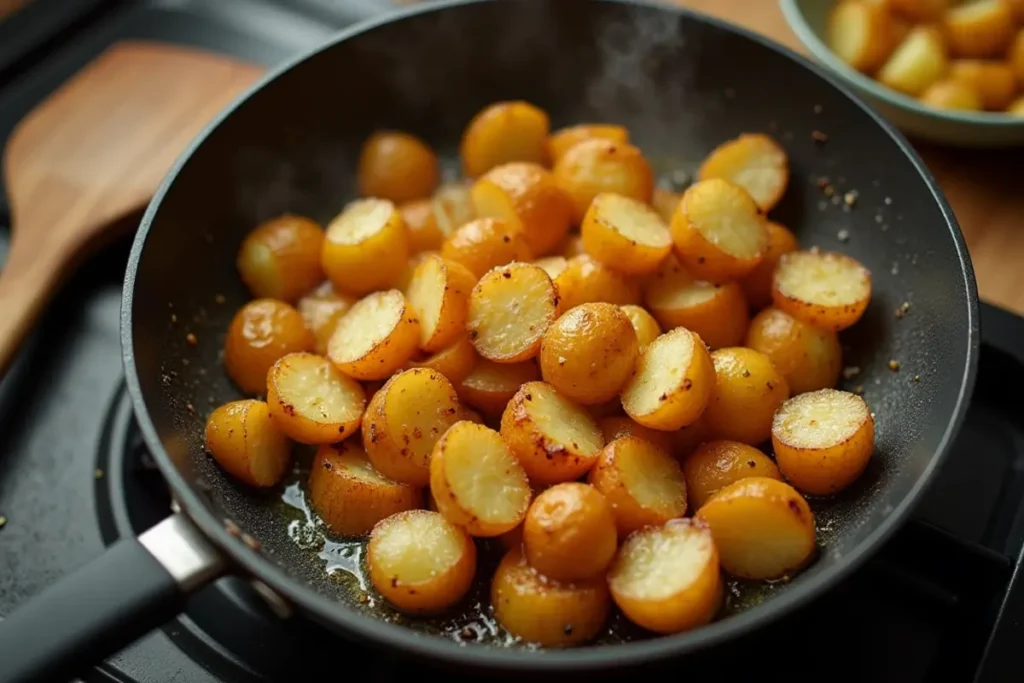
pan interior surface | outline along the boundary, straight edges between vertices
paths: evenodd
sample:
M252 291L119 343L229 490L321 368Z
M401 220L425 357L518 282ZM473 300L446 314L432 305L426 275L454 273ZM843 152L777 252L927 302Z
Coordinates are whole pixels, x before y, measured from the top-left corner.
M686 12L640 4L570 0L530 2L507 1L462 3L411 12L344 37L283 71L250 95L200 141L149 209L133 253L126 290L126 357L138 375L133 394L144 430L184 508L248 570L258 573L323 621L411 650L518 667L621 663L704 647L819 592L882 540L937 464L966 404L977 340L974 280L959 231L912 156L871 114L807 65L753 38ZM553 128L579 122L620 122L660 171L683 170L690 174L714 146L743 132L767 132L783 145L790 159L790 189L771 217L793 229L804 247L840 250L860 260L873 272L874 296L863 320L843 336L847 388L860 387L877 420L876 453L862 479L835 499L810 501L817 517L820 551L816 562L793 581L761 590L734 584L727 601L728 616L714 625L680 636L626 645L534 654L454 645L470 627L484 633L494 627L484 615L471 609L465 621L409 622L417 630L446 637L429 638L380 622L399 618L373 608L346 569L360 564L359 547L324 544L300 508L283 503L281 489L263 495L246 490L223 475L202 450L204 419L216 405L241 397L222 371L219 355L230 317L249 298L234 268L238 244L255 224L285 212L304 214L325 223L355 196L354 170L360 143L381 127L405 130L429 140L455 171L458 139L468 120L488 102L526 99L550 113ZM223 531L227 519L259 541L258 553ZM302 481L310 458L300 453L291 485ZM824 175L837 190L835 202L817 186ZM296 504L298 484L283 496Z

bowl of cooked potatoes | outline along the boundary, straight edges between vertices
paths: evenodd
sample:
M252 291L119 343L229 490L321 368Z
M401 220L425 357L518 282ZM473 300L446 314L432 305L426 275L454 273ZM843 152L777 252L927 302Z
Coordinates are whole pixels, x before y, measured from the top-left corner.
M1024 0L781 0L782 10L792 30L811 54L848 84L882 114L910 136L930 142L959 147L990 147L1024 145Z

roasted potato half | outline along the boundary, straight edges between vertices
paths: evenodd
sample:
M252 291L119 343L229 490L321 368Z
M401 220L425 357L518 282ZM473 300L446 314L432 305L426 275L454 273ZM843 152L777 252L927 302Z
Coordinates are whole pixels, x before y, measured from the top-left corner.
M738 441L752 445L766 441L770 437L773 416L778 408L789 396L789 388L783 375L777 370L768 356L755 350L741 347L732 347L712 351L711 356L716 375L715 383L707 409L703 416L710 434L715 438Z
M922 103L933 108L969 111L977 111L982 109L982 102L980 96L973 87L961 81L950 79L943 79L932 84L919 96Z
M432 202L434 209L434 220L442 235L446 238L453 234L455 230L476 217L471 198L471 183L462 181L443 184L433 195Z
M974 0L952 7L946 12L943 23L944 32L951 52L955 55L963 57L995 57L1003 54L1012 40L1016 28L1011 5L1007 0Z
M313 335L306 327L301 315L296 309L284 302L272 299L257 299L245 304L232 318L225 337L222 362L229 377L245 394L260 395L267 391L267 373L278 359L290 353L314 350L315 342Z
M324 231L319 224L308 218L292 215L284 215L260 225L246 236L241 245L237 259L237 267L242 280L255 298L272 298L292 303L319 283L324 277L320 260Z
M554 280L560 300L561 310L567 310L584 303L605 302L620 305L641 303L641 288L637 281L600 263L588 255L582 254L569 259L563 272Z
M629 319L637 336L640 351L642 352L652 341L662 334L662 330L656 319L643 307L635 305L624 305L620 307Z
M544 333L558 316L559 299L550 277L539 267L526 263L511 263L493 269L484 275L473 288L469 300L466 327L471 341L480 356L496 362L513 363L529 360L538 354Z
M463 528L473 536L490 537L498 536L518 526L524 520L532 493L526 473L498 433L484 426L461 420L450 427L435 444L430 461L430 489L439 511L445 518Z
M655 210L645 203L614 193L601 193L593 199L583 219L581 231L584 250L598 261L620 272L635 275L642 275L654 272L672 249L672 239L667 226Z
M453 385L457 386L469 375L477 361L477 355L467 335L463 334L450 345L430 355L415 357L408 363L409 367L429 368L445 376Z
M550 128L549 117L544 111L526 101L507 101L494 103L486 107L472 119L463 134L460 146L460 155L465 175L472 178L482 175L494 167L511 162L531 162L543 165L547 159L547 140Z
M853 258L836 252L798 251L782 255L774 276L772 293L775 307L802 321L825 330L839 331L848 328L859 320L865 312L871 296L871 274L865 267Z
M510 364L499 364L480 357L475 364L472 370L457 388L460 400L488 415L500 416L515 393L523 384L539 379L540 375L537 365L532 361Z
M282 431L295 441L306 444L327 444L340 442L359 430L366 404L366 396L362 386L355 380L343 374L326 357L304 352L287 354L277 361L267 375L267 404L276 423Z
M335 291L330 281L325 281L298 300L297 308L308 330L313 334L315 341L315 352L322 355L327 354L327 347L337 322L344 313L348 311L358 299L346 294L340 294Z
M477 279L494 267L505 265L513 261L529 261L532 257L524 236L520 229L504 220L493 218L478 218L465 223L447 238L441 248L441 256L447 260L463 264Z
M760 263L749 273L739 281L744 297L751 308L757 311L772 304L772 292L774 272L782 255L799 249L799 245L795 236L785 226L769 220L767 224L769 238L768 246Z
M598 138L594 138L579 143L571 147L555 164L553 173L557 183L570 195L573 206L573 221L578 224L582 221L594 197L605 192L613 192L646 203L651 201L654 186L653 173L650 164L639 149L631 144Z
M842 351L836 332L820 329L798 320L778 309L768 308L759 313L752 321L747 333L746 346L768 356L776 368L786 379L792 395L824 388L831 388L837 384L842 367Z
M377 380L389 377L409 360L418 348L420 336L418 320L400 291L388 290L373 293L360 300L338 321L328 346L328 357L344 373L356 379L367 380Z
M419 345L423 351L434 352L443 349L464 334L470 293L477 279L463 264L452 261L446 261L438 255L427 255L416 268L406 292L407 303L419 321L420 340Z
M1018 88L1024 90L1024 28L1021 28L1015 37L1008 54L1008 63L1014 72ZM1008 105L1008 109L1013 109L1012 103ZM1019 102L1021 98L1017 98L1015 101Z
M966 86L979 98L981 106L987 110L1002 111L1013 101L1017 86L1014 70L1009 64L994 60L970 59L960 59L951 61L949 78ZM1024 37L1021 41L1024 46Z
M667 453L671 454L674 450L674 437L673 433L653 429L644 426L627 417L615 415L607 415L598 419L598 425L604 437L605 443L608 444L617 439L631 436L640 438L653 444Z
M918 96L943 76L948 67L947 48L941 32L933 26L920 25L912 28L892 53L877 74L878 81L889 87L912 96Z
M393 286L404 270L410 252L408 234L400 214L393 203L387 200L370 198L353 201L328 225L321 255L323 271L339 291L360 295Z
M406 202L398 206L399 213L407 230L409 243L409 250L411 254L415 254L426 251L438 251L446 237L438 225L436 220L433 197Z
M844 0L835 5L830 14L827 27L827 42L831 50L842 60L854 69L866 73L871 73L885 62L891 47L891 19L886 9L878 3L855 0Z
M687 457L683 464L683 473L686 481L687 497L691 510L699 509L719 491L741 479L752 477L764 477L781 480L782 476L776 464L759 450L749 445L733 441L720 440L707 442L700 445Z
M580 124L560 129L552 133L548 139L548 156L552 163L556 163L574 146L580 142L592 139L604 139L620 143L629 143L629 131L623 126L612 124Z
M221 406L212 412L207 421L205 431L205 449L223 470L243 483L257 488L273 486L283 477L290 461L291 446L286 436L273 418L267 404L257 400L248 399L231 402Z
M772 442L776 458L783 474L797 489L809 494L828 495L844 489L856 480L866 468L874 449L874 422L869 409L861 396L829 388L803 394L784 402L775 415L772 428Z
M364 197L371 197L389 200L398 203L430 197L441 178L436 154L424 141L408 133L393 131L380 131L371 135L363 144L358 161L357 178L360 194Z
M768 135L757 133L745 133L720 145L712 151L702 164L698 173L698 180L721 179L739 187L746 191L762 212L766 213L774 207L782 197L788 184L789 177L788 158L780 145Z
M939 20L952 3L952 0L886 0L888 9L897 15L914 22L933 22Z
M528 563L546 577L559 581L576 581L602 576L615 555L617 547L617 528L611 505L601 492L590 486L577 482L565 482L550 487L538 494L530 505L523 523L523 547Z

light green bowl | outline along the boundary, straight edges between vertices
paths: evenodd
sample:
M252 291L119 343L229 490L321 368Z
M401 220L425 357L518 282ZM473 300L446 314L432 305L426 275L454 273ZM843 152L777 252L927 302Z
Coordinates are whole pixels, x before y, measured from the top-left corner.
M789 25L801 42L818 61L832 71L879 112L911 137L950 146L977 148L1006 147L1024 145L1024 117L992 112L970 112L939 110L923 106L916 100L891 89L848 66L829 50L823 38L829 12L834 4L833 0L780 0L783 13Z

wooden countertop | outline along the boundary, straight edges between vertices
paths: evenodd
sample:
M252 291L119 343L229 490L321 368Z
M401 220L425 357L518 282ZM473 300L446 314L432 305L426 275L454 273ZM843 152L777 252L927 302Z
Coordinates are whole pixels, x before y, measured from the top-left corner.
M965 236L975 269L981 298L1024 315L1024 151L975 151L943 149L918 143L917 148L934 174L952 206ZM673 0L679 4L719 17L765 35L802 53L807 54L784 20L777 0Z

